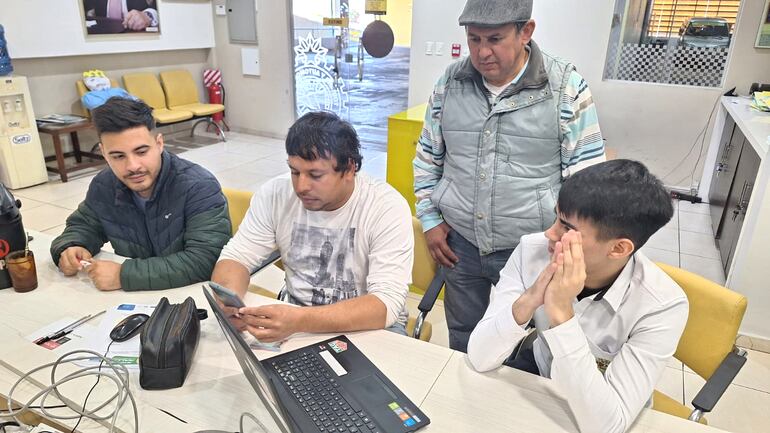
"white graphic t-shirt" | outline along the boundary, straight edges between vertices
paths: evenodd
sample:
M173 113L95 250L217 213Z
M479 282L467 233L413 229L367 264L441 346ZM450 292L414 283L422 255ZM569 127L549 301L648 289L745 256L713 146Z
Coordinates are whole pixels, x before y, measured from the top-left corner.
M253 272L272 251L280 250L286 273L287 293L300 305L324 305L368 294L376 295L387 307L386 327L398 322L405 325L407 316L405 301L411 277L414 244L410 210L404 198L388 184L357 173L354 190L348 202L335 211L308 211L296 195L288 178L277 178L266 183L253 197L248 211L236 234L223 249L219 259L237 260Z

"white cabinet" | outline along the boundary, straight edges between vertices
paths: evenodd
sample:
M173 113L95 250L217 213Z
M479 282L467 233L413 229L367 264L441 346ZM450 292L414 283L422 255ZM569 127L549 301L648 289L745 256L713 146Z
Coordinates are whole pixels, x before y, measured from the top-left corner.
M741 327L741 334L770 340L770 187L770 162L768 156L770 129L770 113L757 112L749 107L750 99L737 97L723 97L706 159L699 196L713 200L711 207L712 221L716 222L715 231L726 271L728 287L748 297L748 308ZM717 172L718 164L726 164L723 171ZM726 155L724 147L729 141L730 148Z

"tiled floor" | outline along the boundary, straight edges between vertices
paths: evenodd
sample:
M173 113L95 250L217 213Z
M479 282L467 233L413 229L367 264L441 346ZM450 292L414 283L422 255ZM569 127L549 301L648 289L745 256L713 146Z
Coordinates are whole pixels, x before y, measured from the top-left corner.
M229 132L227 143L217 143L180 153L182 157L200 164L214 173L224 187L255 190L273 176L288 175L282 141L274 139ZM711 233L708 205L678 202L674 219L641 249L652 259L681 267L723 284L725 279ZM749 350L748 361L708 419L712 426L735 432L766 432L770 423L770 360L770 354ZM22 212L25 228L57 235L63 230L66 218L77 206L84 197L95 170L71 176L70 182L63 184L54 176L48 184L12 191L23 203ZM657 389L688 405L702 385L704 380L672 358L658 384ZM386 153L364 149L363 171L376 178L385 179ZM442 301L438 301L429 318L433 325L432 343L448 346L448 338ZM278 291L282 285L282 272L276 268L259 274L252 280L264 287ZM411 293L407 302L411 314L416 315L419 298ZM183 148L185 138L180 136L179 140Z

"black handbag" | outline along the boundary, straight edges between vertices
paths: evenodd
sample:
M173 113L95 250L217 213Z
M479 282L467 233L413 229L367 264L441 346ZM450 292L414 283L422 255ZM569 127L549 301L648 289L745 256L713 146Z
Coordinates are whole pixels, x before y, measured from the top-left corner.
M143 327L140 338L141 349L139 358L140 376L140 386L147 390L160 390L181 387L192 364L200 335L200 320L206 319L206 310L198 310L193 299L189 296L182 304L170 304L167 298L163 297Z

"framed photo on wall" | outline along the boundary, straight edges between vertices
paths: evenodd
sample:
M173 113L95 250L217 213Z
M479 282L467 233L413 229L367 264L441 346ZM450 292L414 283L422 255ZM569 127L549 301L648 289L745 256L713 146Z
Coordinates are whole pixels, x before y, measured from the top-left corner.
M761 20L755 45L755 47L760 48L770 48L770 0L766 0L763 12L761 16Z
M158 33L160 29L157 0L81 0L83 7L83 18L87 35L108 34L151 33Z

